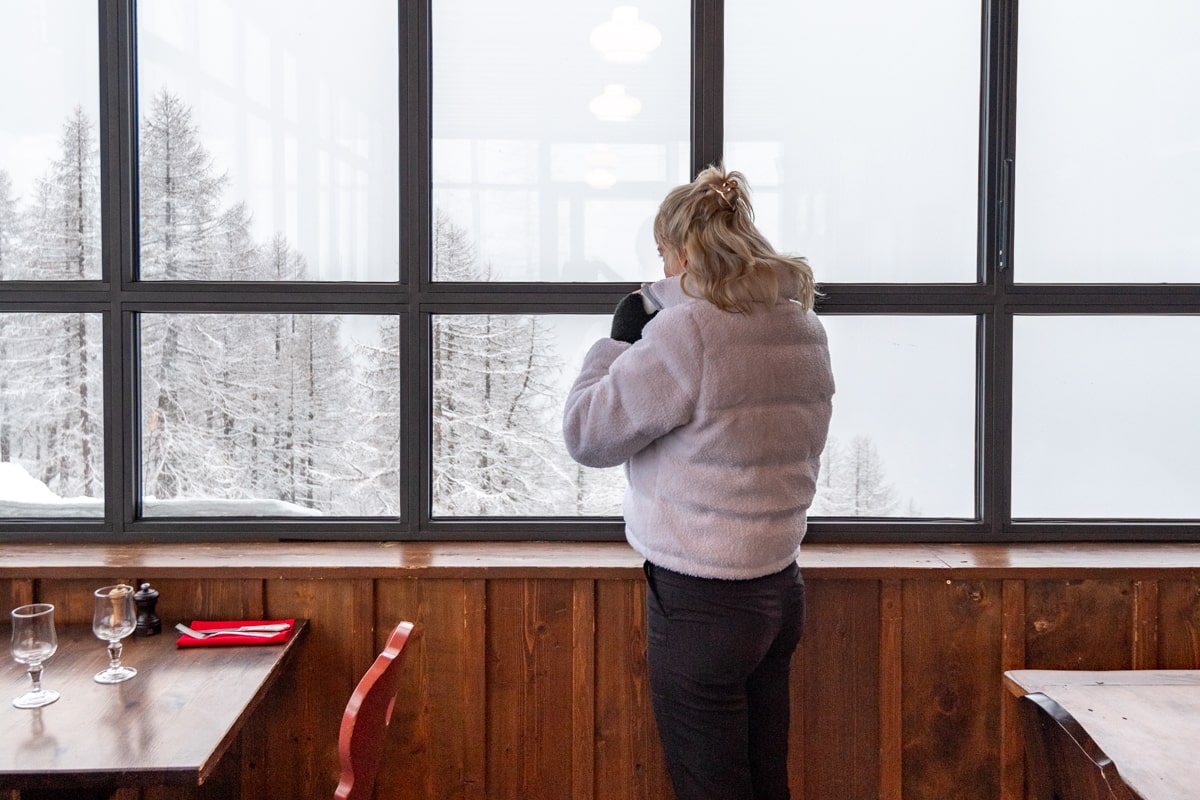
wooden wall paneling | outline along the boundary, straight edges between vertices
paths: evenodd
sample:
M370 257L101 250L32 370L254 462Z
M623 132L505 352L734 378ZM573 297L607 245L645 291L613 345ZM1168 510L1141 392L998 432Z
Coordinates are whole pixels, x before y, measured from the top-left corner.
M1018 713L1018 700L1003 684L1002 675L997 675L995 691L1000 699L1000 800L1023 800L1025 787L1023 742ZM1025 640L1024 581L1011 579L1002 581L1002 609L1001 672L1023 668L1025 663Z
M595 642L596 587L594 579L573 580L572 659L572 800L593 800L595 757Z
M903 706L902 702L903 670L902 654L903 628L902 581L894 579L880 581L879 724L880 755L879 774L879 800L903 800Z
M1140 580L1133 583L1133 619L1132 624L1133 638L1131 659L1133 669L1153 669L1157 666L1158 656L1158 582L1154 580Z
M487 784L489 797L569 798L572 794L572 705L573 581L554 579L496 579L487 583Z
M283 674L250 721L241 738L243 742L241 797L327 798L332 796L339 774L337 742L341 718L352 691L373 660L375 654L373 581L369 579L335 579L266 581L264 615L269 618L308 618L311 626L290 669Z
M904 758L903 779L905 800L943 800L947 798L995 798L999 796L1000 702L996 689L1000 676L1003 603L1001 580L911 580L904 583L904 637L903 650Z
M93 592L98 588L120 583L132 583L132 576L115 575L104 579L40 579L36 582L35 589L36 602L47 602L55 605L55 620L57 624L91 624L93 615Z
M1082 580L1029 580L1025 586L1026 623L1026 668L1096 670L1133 668L1133 620L1134 590L1131 580Z
M3 610L5 617L9 618L11 610L17 607L34 602L34 581L30 579L5 579L0 581L0 599L4 604Z
M156 579L151 576L141 576L138 580L149 583L160 595L155 609L163 623L164 633L174 633L173 626L180 622L189 623L194 620L255 620L264 618L265 590L263 581L255 579Z
M388 788L378 796L398 800L437 798L461 800L483 800L486 796L486 679L485 584L484 580L434 580L402 579L379 581L376 586L376 640L374 652L378 653L395 624L408 619L416 626L406 647L403 675L376 785Z
M646 661L645 583L641 580L597 580L595 593L594 762L594 799L625 798L632 800L655 800L672 797L652 708Z
M1162 581L1159 585L1158 600L1158 667L1162 669L1200 669L1200 580L1193 578L1189 580Z
M789 771L794 795L805 800L862 800L879 797L880 755L880 589L877 580L808 580L806 581L806 628L792 665L792 692L801 699L800 724L791 734Z

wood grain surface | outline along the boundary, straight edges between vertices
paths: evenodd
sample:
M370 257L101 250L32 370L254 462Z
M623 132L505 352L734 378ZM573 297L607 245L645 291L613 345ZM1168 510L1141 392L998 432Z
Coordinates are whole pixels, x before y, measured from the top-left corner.
M6 702L0 705L0 788L63 788L111 785L115 787L163 784L200 785L216 772L216 766L275 679L284 672L306 631L302 621L287 644L255 647L176 648L174 635L124 639L123 663L139 670L133 679L114 685L97 685L92 676L108 665L106 644L95 637L89 624L57 624L59 648L46 665L42 684L61 693L59 701L39 709L16 709ZM11 698L28 689L28 677L19 669L6 669L0 678L0 697Z
M202 608L213 616L302 617L311 620L308 639L207 784L178 793L170 787L128 789L119 799L262 797L328 798L337 782L336 736L344 703L397 620L417 623L379 779L378 796L392 798L670 800L645 675L644 587L640 560L626 545L419 545L275 545L58 547L0 552L0 598L59 602L67 618L90 621L90 590L110 581L150 581L161 593L159 610L166 627ZM1000 674L1014 668L1120 669L1133 667L1200 669L1200 546L996 546L920 545L870 547L809 546L802 561L808 593L807 628L792 668L791 773L795 800L1022 800L1022 754Z

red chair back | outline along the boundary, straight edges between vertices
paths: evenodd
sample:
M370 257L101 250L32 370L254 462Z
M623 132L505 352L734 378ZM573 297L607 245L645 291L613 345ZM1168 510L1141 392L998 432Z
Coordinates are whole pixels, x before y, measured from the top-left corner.
M381 759L385 735L390 722L399 686L402 651L414 626L411 622L401 622L393 630L384 649L360 681L345 709L339 735L340 782L335 792L335 800L370 800Z

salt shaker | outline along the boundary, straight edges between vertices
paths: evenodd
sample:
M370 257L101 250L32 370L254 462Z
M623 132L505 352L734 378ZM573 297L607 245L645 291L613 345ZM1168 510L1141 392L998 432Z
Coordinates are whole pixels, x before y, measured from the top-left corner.
M143 637L159 634L162 630L162 624L160 619L156 614L156 606L159 596L159 592L151 587L149 583L142 583L139 589L134 595L134 599L137 609L137 620L134 632L136 636Z

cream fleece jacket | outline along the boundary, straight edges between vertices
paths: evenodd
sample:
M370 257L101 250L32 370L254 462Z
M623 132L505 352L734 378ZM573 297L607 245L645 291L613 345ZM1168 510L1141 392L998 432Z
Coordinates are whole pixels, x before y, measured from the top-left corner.
M600 468L625 463L628 482L624 505L627 540L641 555L658 566L693 576L726 579L751 579L779 571L798 558L830 420L834 387L825 332L817 316L789 299L750 314L730 313L684 294L676 277L643 287L646 298L660 309L635 345L608 339L596 342L585 356L583 368L567 398L563 431L569 453L581 464Z

